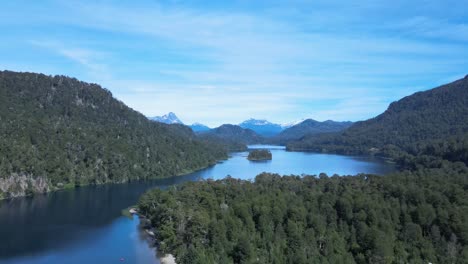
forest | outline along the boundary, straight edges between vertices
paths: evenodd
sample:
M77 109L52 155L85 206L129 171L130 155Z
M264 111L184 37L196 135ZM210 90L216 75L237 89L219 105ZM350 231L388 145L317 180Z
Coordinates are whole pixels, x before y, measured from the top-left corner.
M144 116L113 97L109 91L95 84L90 84L63 76L49 76L41 74L3 71L0 74L0 199L46 191L58 188L70 188L78 185L95 184L164 177L182 174L214 164L217 160L227 158L227 149L223 144L198 139L189 127L178 125L168 125L150 121Z
M412 172L407 171L385 176L363 175L345 177L321 175L317 176L282 176L265 173L257 176L254 182L229 178L216 181L210 180L187 183L164 190L156 189L145 194L139 201L139 211L148 217L156 228L160 251L175 254L178 263L468 263L468 168L461 163L457 163L443 169L428 169Z

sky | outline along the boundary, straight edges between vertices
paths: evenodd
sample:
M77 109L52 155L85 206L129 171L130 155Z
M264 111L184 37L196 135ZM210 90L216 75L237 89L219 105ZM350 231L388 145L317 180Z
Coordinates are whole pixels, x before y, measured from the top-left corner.
M33 1L16 0L2 2L0 13L0 70L27 71L55 75L66 75L88 82L97 83L111 91L115 97L147 116L162 115L170 111L174 112L186 123L200 122L213 127L225 123L239 123L248 118L266 119L278 123L285 123L304 118L320 120L355 121L371 118L383 112L391 102L418 91L429 89L464 77L468 72L468 0L385 0L341 1L325 0L249 1L154 1L53 0Z

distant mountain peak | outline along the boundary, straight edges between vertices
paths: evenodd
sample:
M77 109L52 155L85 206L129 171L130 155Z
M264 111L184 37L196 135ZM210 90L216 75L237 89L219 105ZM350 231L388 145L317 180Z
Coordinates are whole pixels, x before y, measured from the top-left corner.
M282 127L278 124L272 123L265 119L257 119L251 118L247 120L246 120L239 124L239 126L245 129L250 129L263 136L272 136L277 134L281 132L282 131Z
M167 124L184 124L176 115L175 113L171 112L169 112L169 113L162 116L156 116L148 119L155 121Z
M249 118L250 119L246 120L239 124L240 126L243 125L249 124L252 125L270 125L274 124L265 119L261 119Z
M308 119L305 118L304 118L291 122L283 124L281 124L281 127L284 129L297 125L305 121L306 120Z
M196 122L191 125L190 126L191 129L195 132L202 132L210 130L211 129L207 126L201 123Z

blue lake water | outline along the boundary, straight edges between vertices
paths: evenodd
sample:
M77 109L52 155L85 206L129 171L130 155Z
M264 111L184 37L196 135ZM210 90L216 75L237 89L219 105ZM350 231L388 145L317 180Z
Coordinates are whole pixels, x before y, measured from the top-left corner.
M273 156L271 161L252 162L246 159L248 152L234 153L228 160L206 169L187 175L158 180L84 187L0 202L0 263L38 263L42 264L67 263L159 263L156 257L155 249L150 247L139 230L137 217L130 219L121 215L121 210L136 203L141 194L151 188L162 188L187 181L210 178L221 179L228 175L242 179L252 179L261 172L270 172L285 175L318 174L323 172L329 174L350 175L361 173L385 174L394 171L394 166L380 160L366 157L355 157L304 152L287 152L283 147L267 146L251 146L251 148L269 148Z

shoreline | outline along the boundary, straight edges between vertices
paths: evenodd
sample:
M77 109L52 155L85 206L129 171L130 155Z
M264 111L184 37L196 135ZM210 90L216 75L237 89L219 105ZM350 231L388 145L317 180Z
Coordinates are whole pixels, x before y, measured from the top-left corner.
M34 195L39 195L51 193L58 191L68 190L73 189L89 186L95 186L109 184L122 184L129 183L135 181L143 181L163 179L167 179L172 177L176 177L183 176L214 166L219 163L227 160L231 157L229 156L226 158L217 160L208 164L208 165L189 170L185 170L174 175L171 175L153 178L145 179L133 179L124 181L116 182L89 183L87 184L62 184L61 187L57 186L51 186L47 185L47 191L39 192L35 192L29 193L31 192L24 191L24 195L7 196L5 192L0 191L0 201L28 197L34 197ZM0 178L1 183L2 178Z
M137 227L142 235L148 243L150 247L154 247L155 251L155 257L159 260L160 264L177 264L175 257L171 254L164 254L160 252L158 248L159 244L156 238L155 229L151 226L150 221L147 217L138 213L136 206L134 206L124 209L128 213L133 216L139 217L139 223Z

